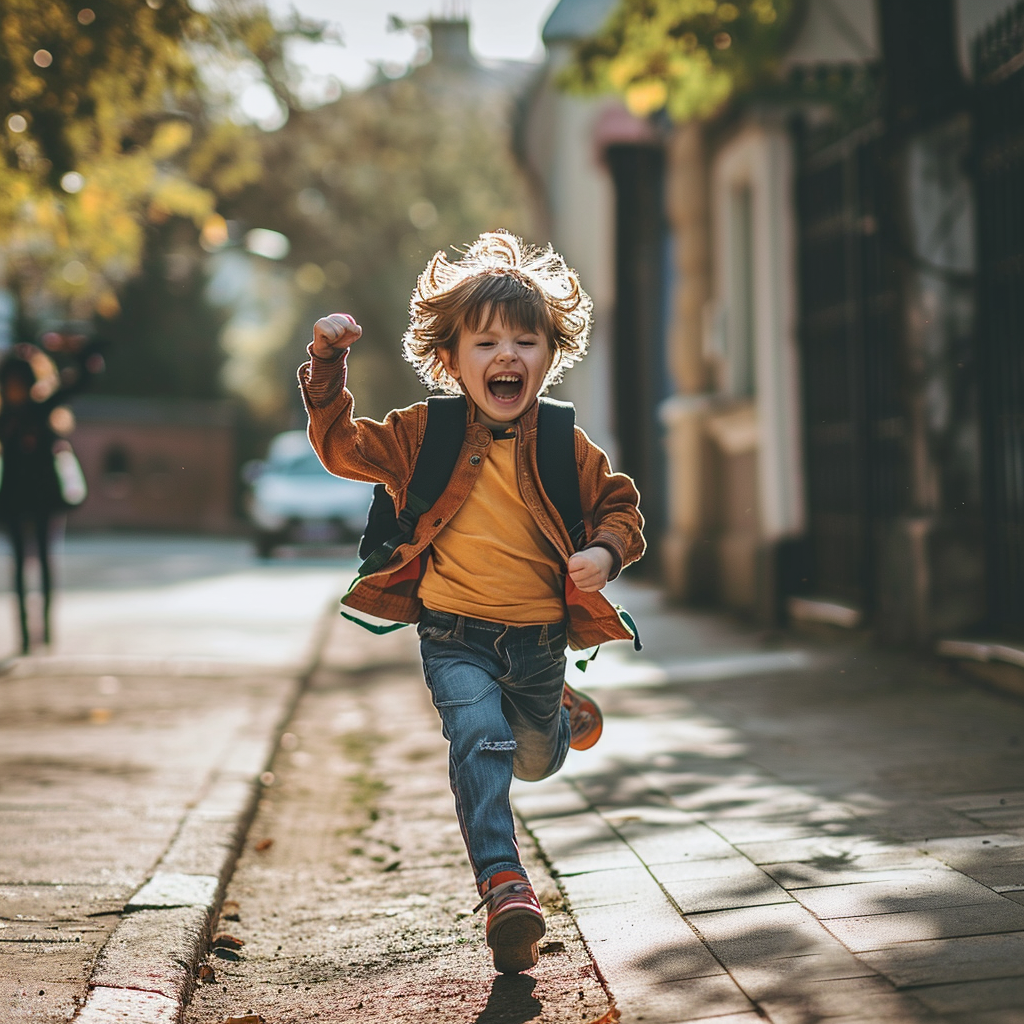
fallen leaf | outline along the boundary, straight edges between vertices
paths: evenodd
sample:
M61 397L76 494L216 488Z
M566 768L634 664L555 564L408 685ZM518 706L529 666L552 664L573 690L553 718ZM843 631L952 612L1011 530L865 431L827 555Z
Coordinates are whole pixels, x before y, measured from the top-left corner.
M201 983L215 983L216 981L215 972L213 968L206 964L204 964L199 966L198 978Z
M274 842L274 838L264 838L254 843L254 849L258 852L262 852L270 848Z
M225 900L222 905L220 915L222 919L236 922L240 920L240 907L237 901L231 900Z
M239 1016L229 1016L223 1019L222 1024L266 1024L265 1018L259 1014L246 1014Z
M245 945L244 941L226 932L222 932L215 934L210 944L215 949L219 948L236 950Z
M617 1007L613 1006L604 1015L597 1019L587 1024L614 1024L620 1020L621 1014Z
M539 948L539 952L541 955L565 952L565 946L563 942L559 941L553 941L545 944Z

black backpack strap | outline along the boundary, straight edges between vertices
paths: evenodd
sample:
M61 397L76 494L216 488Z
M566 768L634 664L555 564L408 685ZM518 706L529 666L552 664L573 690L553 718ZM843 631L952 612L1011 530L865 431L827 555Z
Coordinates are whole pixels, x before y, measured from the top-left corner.
M427 399L428 414L424 437L407 491L407 503L397 518L402 526L409 524L414 529L419 516L433 506L443 493L454 471L465 436L468 408L465 396L433 396Z
M367 554L358 571L360 577L377 571L387 564L398 547L411 539L421 514L431 508L445 490L453 472L464 440L468 407L464 396L433 396L427 399L428 413L424 436L407 492L406 504L397 515L389 536ZM393 516L393 504L383 485L379 484L375 487L374 504L381 507L380 519L385 521L389 511Z
M579 475L575 455L575 410L572 404L548 398L540 398L538 414L537 454L540 479L545 492L558 512L571 538L574 550L579 550L585 542L585 531L579 485Z

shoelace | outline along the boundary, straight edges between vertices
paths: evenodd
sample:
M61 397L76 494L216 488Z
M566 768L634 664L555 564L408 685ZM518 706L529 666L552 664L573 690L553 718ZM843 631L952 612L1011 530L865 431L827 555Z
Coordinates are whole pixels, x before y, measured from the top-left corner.
M473 914L494 901L501 902L506 896L532 891L530 884L526 881L510 880L497 886L493 889L488 891L473 909Z

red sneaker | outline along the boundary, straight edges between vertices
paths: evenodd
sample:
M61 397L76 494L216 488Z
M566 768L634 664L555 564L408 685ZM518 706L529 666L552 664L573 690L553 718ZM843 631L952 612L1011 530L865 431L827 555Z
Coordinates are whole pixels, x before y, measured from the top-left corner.
M569 709L571 734L570 747L577 750L586 750L598 742L603 730L603 716L596 702L587 695L565 683L563 691L562 702L563 706Z
M515 871L498 872L484 883L481 900L475 911L487 904L486 942L492 951L495 970L504 974L519 973L535 966L539 960L538 943L546 931L543 913L531 883Z

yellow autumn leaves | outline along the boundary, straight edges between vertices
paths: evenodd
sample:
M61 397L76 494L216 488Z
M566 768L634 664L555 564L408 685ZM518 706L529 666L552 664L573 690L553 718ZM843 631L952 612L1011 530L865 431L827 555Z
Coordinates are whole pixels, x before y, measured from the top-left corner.
M794 0L738 0L722 4L712 0L622 0L605 26L595 37L582 43L563 80L570 89L587 92L612 90L621 94L630 111L641 118L663 111L676 122L710 116L741 86L757 77L771 61L778 36L794 7Z

